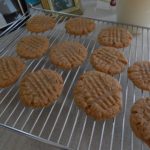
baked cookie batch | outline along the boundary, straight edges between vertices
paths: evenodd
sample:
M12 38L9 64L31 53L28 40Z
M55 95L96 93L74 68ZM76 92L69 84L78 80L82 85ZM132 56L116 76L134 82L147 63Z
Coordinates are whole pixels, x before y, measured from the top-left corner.
M132 41L132 36L130 32L123 28L114 26L102 29L98 35L97 40L101 46L93 51L89 59L88 59L92 66L95 70L84 72L79 78L73 90L75 104L85 112L89 116L90 116L96 120L104 120L113 118L121 111L122 105L122 88L120 84L113 76L124 71L128 63L127 59L121 51L116 48L124 48L129 46ZM63 78L56 72L49 69L43 69L26 74L21 80L19 77L25 68L25 64L23 63L23 59L34 59L42 57L49 49L49 39L40 35L29 35L20 39L16 46L16 51L19 57L0 57L0 88L4 88L9 86L16 82L18 79L20 80L19 91L20 99L25 106L36 108L47 107L56 101L59 97L63 89ZM87 59L88 51L84 45L78 42L64 41L52 46L50 49L49 58L52 63L58 67L64 69L73 69L81 65ZM138 137L150 146L150 135L149 131L150 125L150 97L139 99L132 107L130 117L130 121L131 127L136 136ZM146 61L139 62L136 62L128 68L128 77L134 84L134 85L143 90L150 91L150 62ZM77 18L72 18L66 21L65 28L67 33L76 36L85 36L95 30L96 25L93 20L76 17ZM57 21L52 16L38 15L33 17L27 22L26 27L28 31L37 33L44 32L55 27Z

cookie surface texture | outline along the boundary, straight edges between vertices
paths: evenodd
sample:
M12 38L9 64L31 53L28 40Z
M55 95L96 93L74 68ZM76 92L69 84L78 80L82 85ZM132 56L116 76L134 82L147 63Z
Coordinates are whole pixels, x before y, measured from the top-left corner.
M21 60L19 58L15 57L1 57L0 60L0 88L3 88L11 85L18 79L22 72L25 67L25 66Z
M53 17L42 15L35 15L37 16L33 16L29 21L28 20L26 26L29 31L34 32L42 32L46 31L50 29L53 29L56 23L55 19Z
M140 62L135 62L133 65L128 68L128 76L131 81L139 88L143 90L145 90L150 91L150 62L148 61L138 61Z
M61 76L57 73L55 71L44 69L40 70L38 70L38 71L27 74L23 79L20 84L19 95L20 93L20 98L24 105L28 106L29 107L37 108L49 106L51 104L56 100L57 100L61 93L63 86L63 80Z
M132 40L132 36L130 32L127 30L123 28L119 27L107 27L109 28L102 29L98 36L98 41L101 45L106 46L114 47L117 48L121 48L128 47Z
M30 59L38 58L42 56L48 49L49 45L49 42L47 38L39 35L32 35L24 37L17 43L16 50L18 55L23 58Z
M66 69L71 69L76 67L82 64L86 58L87 56L87 49L83 46L85 45L83 45L78 42L74 42L66 41L64 42L63 42L53 46L50 50L50 59L52 63L61 68Z
M91 63L94 68L98 71L100 71L108 74L113 75L120 73L125 69L125 65L126 66L128 61L127 60L124 56L123 53L115 48L111 47L102 47L97 49L96 49L91 56Z
M131 109L130 120L130 124L133 131L135 135L143 141L150 147L150 98L146 97L148 98L142 98L135 102L135 104L133 105Z
M95 26L95 22L93 20L82 18L73 18L67 21L65 26L66 30L69 34L78 35L86 35L94 30L96 25Z
M74 98L75 102L82 110L86 112L86 114L92 117L96 120L103 120L110 119L114 117L120 112L122 105L122 90L121 86L118 81L109 75L96 71L89 71L80 76L80 77L74 89Z

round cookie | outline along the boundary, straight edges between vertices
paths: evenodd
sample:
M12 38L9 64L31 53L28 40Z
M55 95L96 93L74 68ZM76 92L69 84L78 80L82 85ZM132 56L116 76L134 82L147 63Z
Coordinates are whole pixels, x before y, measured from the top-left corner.
M132 107L131 109L130 120L130 124L133 131L135 135L148 145L150 148L150 98L148 97L146 98L142 98L137 101L136 102Z
M42 32L46 31L50 29L53 29L56 23L55 19L53 17L42 15L35 15L37 16L33 16L29 21L28 20L26 26L29 31L34 32Z
M4 88L9 86L11 85L18 79L22 72L25 66L21 60L19 58L15 57L1 57L0 60L0 88Z
M128 61L127 60L124 56L122 52L118 51L116 48L110 47L102 47L97 49L92 53L91 58L90 60L93 67L98 71L100 71L108 74L113 75L120 73L125 69L125 65L126 66Z
M50 58L51 62L61 68L66 69L71 69L76 67L82 64L83 63L87 56L87 49L83 46L85 45L83 45L78 42L64 41L66 42L63 42L53 46L50 51Z
M23 79L20 84L19 92L21 100L22 101L24 105L35 108L45 107L48 106L54 102L60 95L63 88L63 80L61 76L57 73L55 71L44 69L40 70L38 70L38 71L27 74Z
M150 62L148 61L138 61L140 62L135 62L133 65L128 68L128 76L131 81L139 88L143 90L145 90L150 91Z
M93 20L77 17L79 18L73 18L67 21L65 26L66 30L69 34L78 35L86 35L91 32L95 29L95 22Z
M49 45L49 42L47 38L39 35L28 35L30 36L23 37L17 44L16 48L17 54L23 58L30 59L38 58L42 56L48 49Z
M130 44L132 40L132 36L130 32L127 30L123 28L119 27L107 27L109 28L102 29L102 30L98 36L98 41L101 45L106 46L108 46L118 48L123 48L129 46L129 44Z
M95 71L89 71L80 76L80 77L74 89L74 98L75 102L77 105L78 106L86 112L86 114L92 117L96 120L103 120L110 119L114 117L120 112L122 105L122 96L121 92L122 90L121 86L118 81L109 75L106 74L101 72Z

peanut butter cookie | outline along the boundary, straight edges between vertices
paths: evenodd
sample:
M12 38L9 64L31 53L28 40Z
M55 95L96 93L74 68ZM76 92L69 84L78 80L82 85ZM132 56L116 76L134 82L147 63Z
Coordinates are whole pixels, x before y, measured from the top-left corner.
M9 56L11 57L1 57L0 60L0 88L3 88L11 85L18 79L22 72L25 66L23 62L18 58L17 57L13 57Z
M113 75L120 73L125 69L125 65L126 66L128 61L127 60L121 51L117 50L116 48L110 47L102 47L97 49L96 49L91 56L91 63L94 68L98 71L100 71L108 74Z
M35 15L37 16L33 16L29 21L28 20L26 26L29 31L34 32L44 32L50 29L53 29L55 26L56 22L54 18L49 16L41 15Z
M95 25L96 26L94 21L93 20L77 17L79 18L73 18L67 21L65 26L66 30L69 34L78 35L86 35L93 31L95 29Z
M96 71L89 71L81 75L81 76L77 82L77 83L74 90L74 98L75 102L77 105L78 106L86 112L86 114L92 117L97 120L103 120L110 119L114 117L120 112L122 105L122 90L121 86L118 81L109 75Z
M119 48L121 48L128 47L132 40L132 36L130 32L124 28L118 27L107 27L109 28L102 29L102 30L98 36L98 41L101 45L106 46L114 47Z
M50 58L51 62L61 68L66 69L71 69L76 67L82 64L87 56L87 49L83 46L85 45L83 45L78 42L74 42L67 41L63 42L53 46L50 51Z
M131 81L139 88L143 90L145 90L150 91L150 62L148 61L138 61L140 62L135 62L133 65L128 68L128 76Z
M48 49L49 45L49 42L47 38L39 35L28 35L30 36L23 37L17 44L16 48L17 54L23 58L30 59L38 58L42 56Z
M23 79L20 84L20 88L19 90L21 101L27 106L35 108L44 107L48 106L54 102L60 96L63 86L63 80L61 76L57 73L55 71L44 69L40 70L38 70L38 71L27 74Z
M132 106L131 110L130 119L130 124L133 131L135 135L148 145L150 148L150 98L148 97L146 98L142 98L135 102L136 103Z

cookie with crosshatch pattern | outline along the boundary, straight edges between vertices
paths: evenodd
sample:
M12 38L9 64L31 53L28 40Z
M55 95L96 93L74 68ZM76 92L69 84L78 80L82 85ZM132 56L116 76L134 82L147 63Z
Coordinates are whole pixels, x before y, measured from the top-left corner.
M26 107L27 106L35 108L45 107L48 106L56 101L60 95L63 88L63 80L61 76L56 72L51 70L46 69L42 69L28 74L24 77L20 83L19 93L20 95L20 99Z
M40 14L42 15L38 15L34 16L30 19L29 20L28 22L27 20L26 27L27 29L32 32L44 32L50 29L53 29L55 27L56 21L54 17L52 17L44 15Z
M130 120L130 124L133 131L135 135L148 145L150 148L150 97L146 97L148 98L142 98L135 102L131 109Z
M102 29L99 34L98 37L98 41L100 44L104 46L108 46L118 48L123 48L129 46L129 44L130 44L132 40L132 36L130 32L127 29L119 27L109 27Z
M65 42L58 43L58 44L53 46L50 50L50 56L49 54L51 62L57 66L64 69L72 69L82 64L86 58L87 56L87 48L83 47L85 46L78 42L67 41L63 41Z
M122 105L122 88L118 81L114 78L107 74L101 72L95 71L89 71L80 76L80 77L76 84L73 92L74 94L74 99L76 104L88 115L92 117L96 120L103 120L110 119L114 117L120 112Z
M25 67L25 66L21 59L17 58L18 57L9 56L7 57L1 57L0 60L0 88L4 88L9 86L16 82L16 81L19 77L23 71Z
M113 75L120 73L124 70L126 65L127 65L128 61L127 60L121 51L117 50L116 48L110 47L101 47L95 50L94 51L91 56L91 59L90 60L93 67L98 71L100 71L108 74Z
M69 34L78 35L86 35L93 31L95 29L95 25L96 26L94 21L90 19L78 17L76 18L72 18L67 21L65 26L66 30Z
M21 39L17 44L16 48L17 54L23 58L30 59L38 58L42 56L48 49L49 45L49 42L47 38L43 36L38 35L34 36L36 35L30 35L22 38Z
M145 90L150 91L150 62L148 61L138 61L140 62L135 62L133 65L128 68L128 76L131 81L139 88L143 90Z

